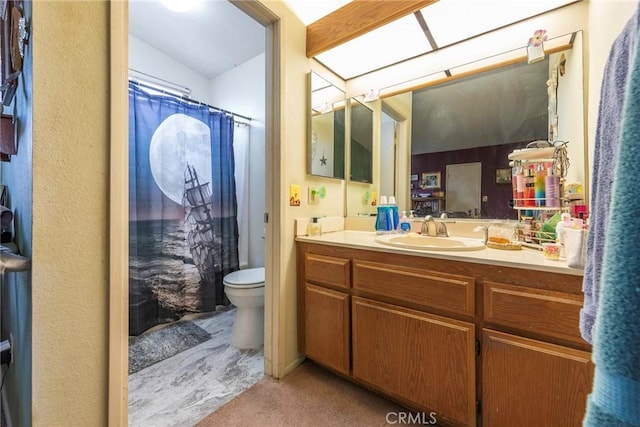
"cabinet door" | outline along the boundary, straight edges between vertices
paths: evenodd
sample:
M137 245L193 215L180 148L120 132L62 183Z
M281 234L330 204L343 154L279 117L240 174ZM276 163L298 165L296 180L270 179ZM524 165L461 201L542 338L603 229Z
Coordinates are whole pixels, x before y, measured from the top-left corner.
M506 426L581 426L586 407L586 398L591 389L593 370L593 366L590 361L590 353L565 347L485 329L483 333L482 372L483 393L482 410L483 426L489 427Z
M474 325L392 305L381 303L358 297L352 297L353 376L386 393L409 402L419 410L434 412L436 420L458 425L475 425L476 412L475 403L475 354Z
M305 284L305 352L306 356L319 363L345 374L350 375L350 340L349 295L344 293L309 284Z

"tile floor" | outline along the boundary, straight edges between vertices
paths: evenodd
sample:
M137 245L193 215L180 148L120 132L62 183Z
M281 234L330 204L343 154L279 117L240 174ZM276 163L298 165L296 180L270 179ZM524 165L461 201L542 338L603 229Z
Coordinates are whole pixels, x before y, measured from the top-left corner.
M176 355L146 368L129 376L129 426L133 427L192 426L248 388L263 377L264 367L263 349L253 350L239 350L231 346L231 333L235 308L227 311L218 312L192 321L212 335L211 339Z

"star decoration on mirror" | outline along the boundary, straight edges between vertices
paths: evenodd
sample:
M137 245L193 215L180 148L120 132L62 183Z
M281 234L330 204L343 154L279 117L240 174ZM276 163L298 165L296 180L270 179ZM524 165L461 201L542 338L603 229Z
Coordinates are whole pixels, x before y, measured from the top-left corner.
M323 155L321 159L320 158L320 162L322 166L326 166L327 164L327 160L328 160L325 156L323 152Z

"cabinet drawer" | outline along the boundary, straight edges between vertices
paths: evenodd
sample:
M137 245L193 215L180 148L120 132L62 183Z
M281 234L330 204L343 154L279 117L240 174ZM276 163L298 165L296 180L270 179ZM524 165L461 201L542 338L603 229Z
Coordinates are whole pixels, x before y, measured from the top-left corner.
M307 282L331 285L335 287L349 289L351 284L350 275L350 260L346 258L342 258L306 253L305 256L305 279Z
M354 289L365 291L369 294L386 297L424 307L430 307L471 316L474 316L474 278L400 266L354 260Z
M484 318L485 322L509 327L570 341L584 345L585 343L581 337L579 330L579 315L582 304L582 296L573 294L491 282L484 282Z

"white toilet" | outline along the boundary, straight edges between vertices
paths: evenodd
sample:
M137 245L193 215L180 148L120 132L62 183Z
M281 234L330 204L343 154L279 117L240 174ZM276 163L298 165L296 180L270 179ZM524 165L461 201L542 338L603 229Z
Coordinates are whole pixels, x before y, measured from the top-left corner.
M264 341L264 291L265 271L263 267L235 271L225 276L223 280L225 294L236 309L232 335L232 343L236 348L245 349L261 347Z

